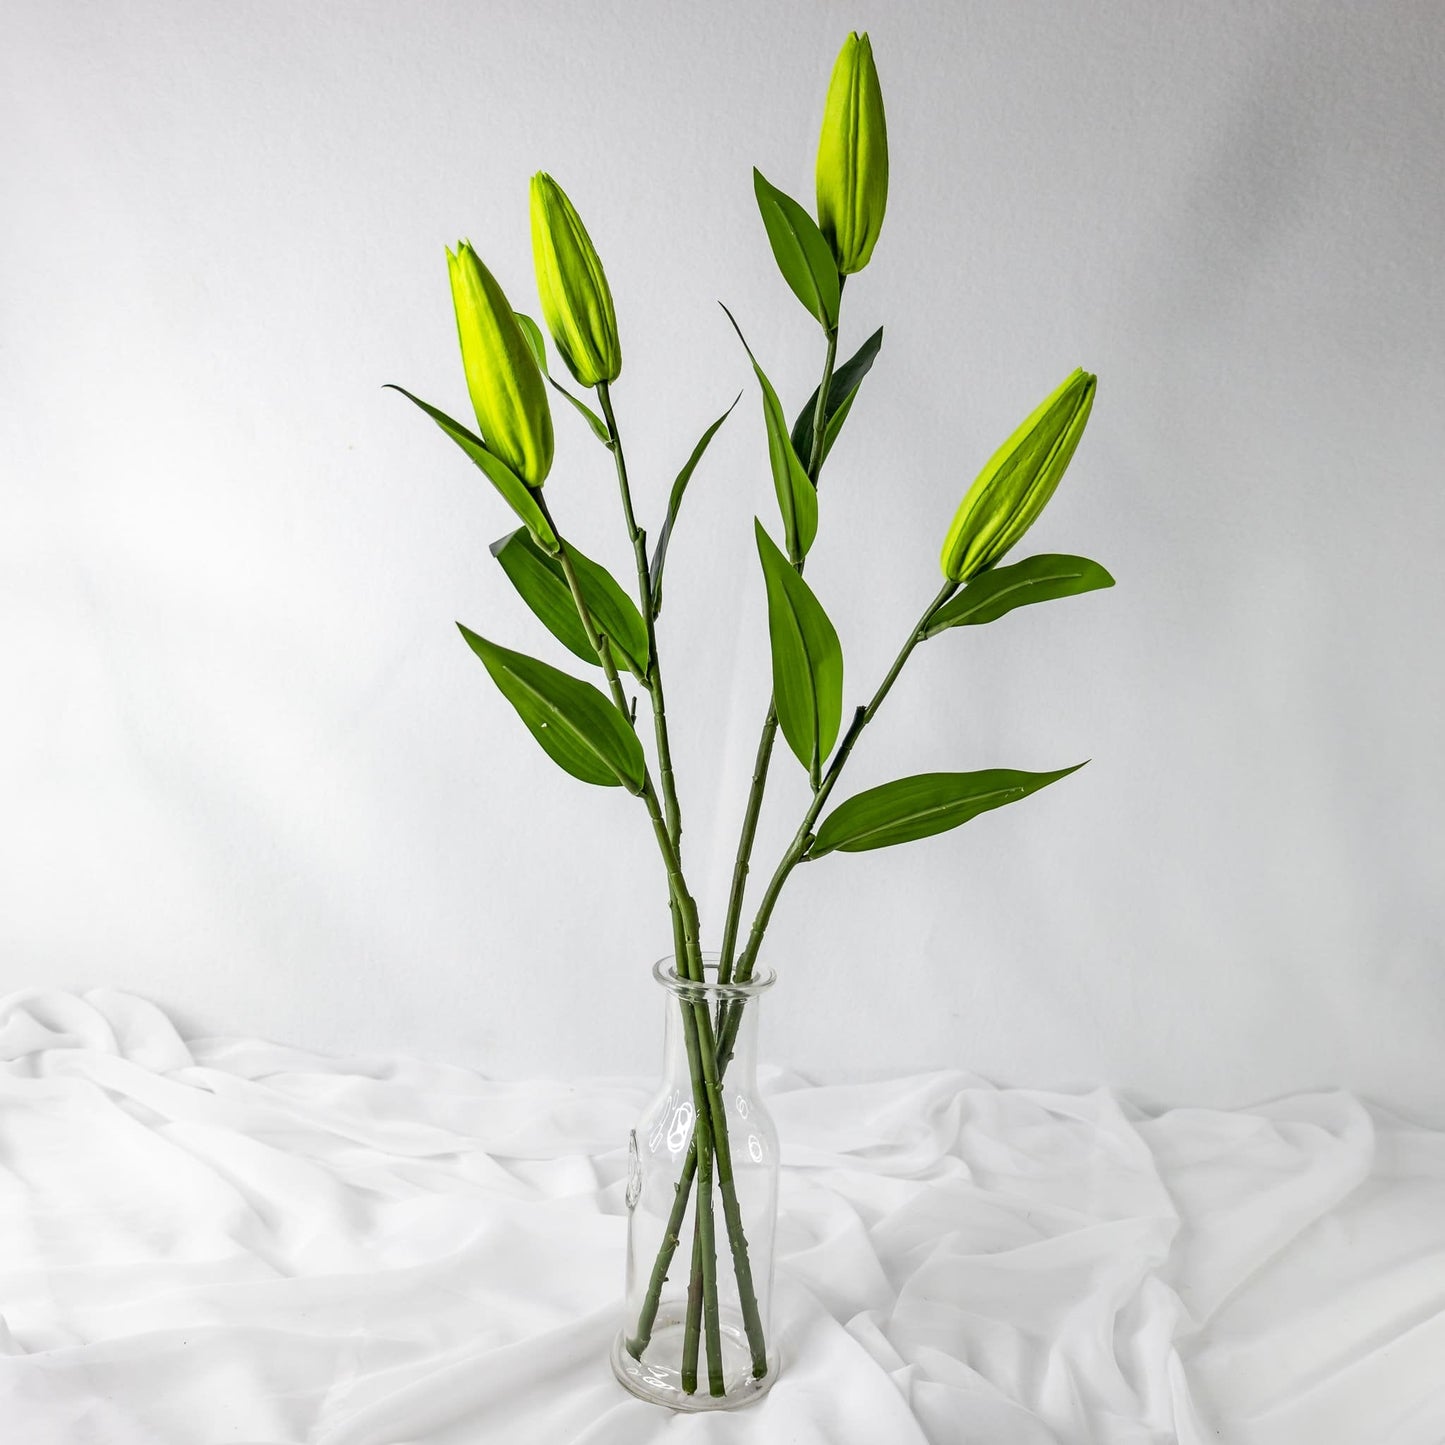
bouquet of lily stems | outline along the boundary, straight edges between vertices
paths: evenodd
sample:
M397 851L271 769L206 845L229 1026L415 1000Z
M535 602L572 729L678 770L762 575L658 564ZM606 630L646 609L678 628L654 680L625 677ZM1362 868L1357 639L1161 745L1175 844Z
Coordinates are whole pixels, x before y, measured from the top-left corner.
M767 456L782 522L777 540L755 519L772 655L772 692L763 719L716 963L704 963L698 912L682 856L682 814L673 772L657 627L669 546L690 479L732 406L708 426L678 474L652 545L637 519L612 389L621 371L621 349L612 296L597 249L570 199L547 173L531 179L530 217L537 286L547 331L573 380L595 396L595 408L550 374L542 328L513 306L469 242L446 254L463 364L477 431L403 390L478 466L523 524L490 549L511 583L546 629L580 660L601 669L607 691L461 626L461 634L544 751L573 777L635 794L647 811L667 878L677 978L726 986L751 980L778 897L796 866L831 853L888 846L940 832L1036 791L1076 769L1034 772L1001 769L916 775L861 792L825 813L851 753L917 646L952 628L991 622L1017 607L1113 585L1101 565L1073 555L1036 555L1008 566L997 565L1038 517L1067 468L1090 414L1097 379L1081 369L1066 377L996 451L964 495L943 541L942 584L923 609L878 687L843 728L843 655L838 635L803 572L817 530L820 476L882 343L881 328L837 365L843 283L868 265L882 226L888 190L888 154L882 97L868 36L851 34L837 58L827 95L816 167L816 217L754 170L754 192L766 234L783 280L822 330L821 382L789 427L781 400L732 317L760 390ZM698 998L680 1000L692 1092L692 1129L645 1299L627 1336L627 1350L642 1359L693 1192L696 1223L680 1388L695 1392L702 1337L707 1337L709 1391L725 1393L718 1333L714 1193L720 1198L753 1376L768 1374L768 1352L737 1195L722 1084L733 1053L745 999L724 999L712 1010ZM635 565L636 598L572 542L543 495L555 445L549 390L563 397L612 456ZM764 889L741 947L743 910L754 839L778 730L810 781L811 801ZM656 772L647 758L630 686L650 705Z

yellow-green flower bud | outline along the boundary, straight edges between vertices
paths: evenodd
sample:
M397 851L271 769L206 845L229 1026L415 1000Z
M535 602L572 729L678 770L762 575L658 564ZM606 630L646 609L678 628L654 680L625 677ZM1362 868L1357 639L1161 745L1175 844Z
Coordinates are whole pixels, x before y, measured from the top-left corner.
M611 294L600 259L580 218L565 193L548 174L540 172L532 177L530 192L531 229L535 271L544 318L561 355L578 384L588 387L617 379L621 368L621 352Z
M816 166L817 215L820 229L831 246L841 275L853 274L867 266L883 222L888 190L888 158L886 125L881 91L868 35L851 33L839 53L832 75L826 102Z
M941 557L943 573L952 581L963 583L995 564L1032 525L1052 495L1071 460L1090 413L1098 379L1078 368L1030 415L989 461L962 501L947 534Z
M550 469L554 448L552 421L545 383L526 339L501 288L468 242L461 242L456 253L447 250L451 287L466 380L484 446L530 487L541 487Z

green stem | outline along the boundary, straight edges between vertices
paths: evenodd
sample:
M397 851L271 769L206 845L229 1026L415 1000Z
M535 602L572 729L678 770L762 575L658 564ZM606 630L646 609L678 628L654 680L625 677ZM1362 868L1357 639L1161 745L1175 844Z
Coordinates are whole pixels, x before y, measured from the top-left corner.
M694 1124L689 1156L707 1188L699 1188L692 1277L684 1336L684 1392L695 1392L699 1325L694 1301L700 1301L708 1339L709 1389L715 1396L723 1393L711 1184L714 1158L722 1181L722 1159L728 1160L723 1204L734 1246L735 1269L741 1224L731 1177L730 1155L715 1066L716 1040L706 1002L679 1001L693 1092ZM698 944L696 907L686 888L657 797L648 778L643 796L670 876L676 928L682 935L684 951L678 959L688 979L702 983L704 976ZM655 1290L659 1293L675 1248L687 1199L679 1185L664 1247L668 1260L654 1265ZM655 1301L645 1332L640 1328L627 1347L639 1359L648 1341L656 1311ZM761 1327L754 1300L753 1317L761 1343ZM744 1294L742 1275L738 1276L740 1295ZM746 1265L746 1242L742 1240L743 1261Z
M692 1258L692 1268L687 1296L680 1378L681 1388L685 1394L695 1393L697 1386L697 1368L701 1337L701 1321L703 1301L702 1233L699 1222L694 1231Z
M698 1312L716 1314L716 1251L712 1236L711 1196L709 1191L706 1206L700 1194L698 1204L698 1218L694 1241L694 1272L690 1287L685 1327L682 1383L685 1394L696 1390L697 1343L700 1332ZM700 1170L706 1170L710 1180L713 1154L712 1124L710 1106L700 1062L702 1047L694 1010L685 1001L681 1005L685 1042L694 1094L693 1146L696 1151Z
M719 964L719 982L728 983L732 976L737 939L754 841L778 726L775 701L770 697L768 709L761 732L743 824L735 859ZM814 407L813 430L807 473L816 486L821 471L827 416L827 402L836 359L838 334L836 326L827 336L827 348L823 373ZM803 568L803 558L795 557L792 562L801 574Z
M958 584L949 580L925 610L868 705L857 709L846 733L790 845L772 875L761 902L735 975L737 982L745 982L752 977L762 939L779 896L793 869L803 858L813 838L813 828L863 730L878 711L915 647L924 639L928 618L957 590ZM741 1019L740 1011L734 1004L718 1035L718 1053L713 1065L726 1067Z
M713 1154L709 1151L702 1151L699 1158L695 1224L697 1245L694 1261L694 1277L701 1276L703 1303L703 1320L706 1333L709 1391L715 1397L725 1393L720 1320L716 1276L716 1248L713 1207Z
M693 1139L694 1159L702 1158L697 1170L701 1178L697 1200L691 1275L687 1299L681 1372L681 1383L684 1393L693 1394L697 1387L697 1365L704 1318L707 1322L708 1342L709 1387L712 1394L722 1394L720 1343L714 1350L713 1339L717 1325L716 1254L711 1207L712 1155L708 1122L704 1118L697 1121Z
M702 984L702 953L698 938L698 911L682 875L682 864L660 807L649 770L644 765L642 795L667 875L673 918L673 935L682 945L676 956L684 977ZM532 493L558 540L558 558L583 630L601 662L617 711L630 719L630 711L607 640L598 631L579 584L572 556L539 489ZM715 1090L709 1091L707 1074L702 1067L702 1041L696 1004L682 1003L683 1038L688 1050L688 1070L692 1077L692 1109L694 1113L694 1138L692 1148L709 1160L712 1156L712 1120L722 1114L714 1111ZM717 1299L715 1250L707 1250L701 1262L701 1286L706 1298L710 1276L713 1300ZM716 1045L711 1021L704 1003L701 1021L707 1031L707 1050L709 1062ZM698 1207L708 1215L708 1231L711 1235L711 1190L706 1204ZM640 1356L646 1341L632 1352Z
M647 540L634 512L621 433L608 384L598 380L597 394L607 425L608 445L617 468L617 485L637 573L637 598L647 630L647 694L652 701L653 736L657 745L657 768L668 835L680 871L682 864L682 811L672 767L672 747L668 734L668 704L662 684L662 662L657 651L655 609L652 604L652 577L647 561ZM688 1286L688 1313L683 1331L682 1389L691 1394L696 1388L699 1332L707 1328L708 1352L708 1386L713 1394L722 1394L722 1349L717 1297L717 1254L712 1227L712 1164L718 1136L727 1137L727 1120L718 1113L712 1121L712 1145L700 1147L702 1183L698 1190L691 1279ZM702 958L695 938L687 961L694 980L702 981ZM694 1078L695 1114L711 1109L711 1102L698 1093L698 1079ZM675 909L672 926L686 938L686 926ZM659 1291L675 1245L666 1249Z
M717 1040L705 998L681 1003L695 1104L694 1142L699 1171L710 1162L715 1164L742 1314L755 1376L760 1378L767 1373L766 1344L752 1276L746 1236L733 1174L730 1145L717 1060ZM676 856L668 847L665 851L675 870L678 904L694 982L704 980L700 957L696 949L697 925L695 904L681 882L680 869L675 869ZM705 1247L701 1255L705 1314L709 1297L713 1300L713 1312L707 1321L710 1332L716 1327L715 1252ZM666 841L666 830L654 792L645 793L660 842ZM711 1239L711 1190L709 1181L705 1204L699 1196L700 1222ZM714 1338L720 1343L720 1328Z
M721 1094L721 1076L717 1066L717 1039L705 998L682 1003L684 1027L695 1099L695 1135L699 1172L711 1152L723 1206L740 1305L755 1375L760 1378L767 1373L766 1344L752 1276L745 1231L734 1180L726 1115ZM669 867L689 958L690 976L695 983L704 978L697 942L697 918L695 904L685 887L655 796L649 787L645 797ZM715 1283L708 1278L715 1272L715 1256L705 1248L701 1257L705 1309L710 1290L715 1303ZM709 1232L711 1228L711 1191L709 1187L706 1205L699 1201Z
M698 1173L715 1164L744 1321L756 1376L766 1374L766 1348L732 1169L729 1137L717 1070L715 1031L705 1000L693 1005L708 1111L711 1117L711 1160L704 1145L698 1147ZM667 831L679 880L681 821L672 766L663 688L656 644L651 588L645 537L635 520L621 439L607 383L596 387L614 453L624 515L633 547L639 595L648 633L648 686L652 701ZM705 1238L700 1260L705 1314L709 1346L710 1383L714 1393L722 1392L720 1326L717 1311L712 1234L711 1178L698 1194L698 1233ZM695 903L684 891L677 897L694 980L703 981Z
M778 726L776 707L771 697L761 733L733 872L719 966L719 983L730 982L751 856ZM633 1336L626 1343L634 1357L640 1358L650 1340L663 1289L676 1252L694 1178L698 1167L696 1140L689 1146L676 1187L673 1205ZM835 364L838 338L836 328L828 336L824 369L814 408L814 428L807 473L816 485L821 470L823 445L826 431L827 402ZM719 1047L717 1065L719 1080L725 1073L741 1019L742 1002L729 1007L719 1003L716 1025ZM598 388L611 435L617 437L609 400ZM624 502L631 530L635 531L629 501L624 487ZM754 1350L754 1365L757 1372L758 1352ZM619 478L625 475L619 464ZM801 558L795 564L802 570Z
M603 668L615 706L631 724L631 712L606 640L597 629L581 590L569 549L550 512L539 488L532 491L532 495L558 541L558 559L569 587L579 619L589 643L594 649Z
M645 534L636 523L624 452L607 382L598 382L596 390L609 433L626 524L633 549L639 601L645 623L648 652L648 687L653 707L655 736L659 766L659 778L669 831L680 854L681 818L673 768L659 655L656 642L654 609Z
M706 1002L700 999L695 1005L702 1069L713 1122L712 1142L719 1192L721 1196L743 1320L749 1346L754 1376L761 1379L767 1372L766 1344L753 1280L746 1236L733 1173L730 1142L721 1091L721 1073L718 1066L717 1043Z
M717 1044L707 1003L698 1000L682 1006L683 1028L694 1097L694 1136L699 1155L713 1155L737 1281L737 1290L755 1373L760 1377L767 1373L767 1350L747 1246L733 1173L733 1162L717 1066ZM702 951L698 936L698 909L682 875L682 864L660 807L650 773L643 769L642 795L668 876L668 886L681 923L685 976L702 984ZM558 557L580 621L603 666L619 712L629 712L607 641L599 634L582 593L568 549L537 490L534 495L559 543ZM709 1289L708 1276L715 1272L715 1254L705 1249L702 1267L705 1300ZM703 1208L711 1228L712 1189ZM715 1279L711 1286L715 1314L717 1297Z
M701 982L703 977L696 907L683 877L680 858L672 834L663 817L649 770L644 765L641 795L648 809L667 874L670 892L682 932L684 976ZM558 557L574 601L574 605L589 642L596 652L601 663L616 707L630 722L631 714L607 640L599 633L583 595L570 552L538 489L532 493L557 538L559 546Z
M663 1241L655 1260L649 1284L633 1335L627 1341L627 1349L634 1358L640 1359L650 1341L663 1289L680 1240L680 1234L698 1164L696 1135L689 1145L675 1190L673 1206L665 1229Z
M761 732L743 822L736 854L725 921L719 968L719 982L730 982L752 851L774 745L779 724L775 702L771 696Z
M661 1246L655 1261L634 1333L627 1341L627 1348L634 1358L640 1359L650 1340L660 1302L661 1294L680 1240L680 1233L698 1164L696 1136L690 1142L675 1189L674 1199Z
M752 1276L745 1231L735 1185L718 1062L717 1039L705 998L681 1003L695 1104L694 1144L701 1160L710 1146L714 1159L745 1328L755 1375L761 1378L767 1371L766 1345ZM696 906L684 883L650 779L646 779L643 794L664 857L681 921L688 961L688 975L694 983L704 981L698 942ZM704 1288L714 1260L703 1252ZM643 1339L634 1354L646 1346Z
M828 417L827 410L828 394L831 388L837 350L838 332L836 327L827 333L827 347L824 370L814 408L813 432L807 469L808 477L817 485L822 463Z

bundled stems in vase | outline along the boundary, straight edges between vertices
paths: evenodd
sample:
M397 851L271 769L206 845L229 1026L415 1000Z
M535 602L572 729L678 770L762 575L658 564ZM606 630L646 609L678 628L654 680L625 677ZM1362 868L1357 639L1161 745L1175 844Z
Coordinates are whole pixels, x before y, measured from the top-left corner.
M918 774L869 789L825 812L847 761L917 646L947 630L993 621L1018 607L1112 585L1108 572L1084 558L1047 553L1003 568L997 563L1037 519L1070 462L1092 407L1096 378L1081 369L1069 374L995 452L959 503L941 551L944 584L922 613L881 683L843 731L843 651L836 630L803 573L818 523L818 483L823 466L882 343L881 328L839 365L839 316L845 280L869 264L888 196L888 157L882 98L868 36L849 35L833 69L818 151L816 217L754 171L754 195L781 278L822 329L826 347L820 386L789 430L775 389L743 340L761 395L768 464L782 522L782 546L754 521L768 605L773 685L755 757L728 894L715 982L707 981L697 905L683 872L683 818L674 771L656 623L670 541L692 473L731 407L706 429L677 478L652 549L637 517L612 390L622 368L612 294L591 238L566 193L544 172L531 180L531 239L546 330L575 382L594 396L598 412L551 376L542 327L515 311L469 242L447 253L454 311L476 432L405 391L484 473L523 524L491 549L537 619L577 657L601 667L607 692L462 627L464 637L538 743L562 768L589 784L620 787L643 800L665 869L682 1033L691 1093L690 1130L641 1307L623 1335L627 1355L642 1361L654 1337L663 1293L692 1208L693 1224L678 1377L683 1394L728 1395L719 1270L729 1261L752 1380L763 1380L772 1368L735 1175L723 1089L765 935L783 889L798 864L841 851L858 852L936 834L1038 790L1075 769ZM551 389L564 396L612 457L636 578L636 600L564 535L542 493L553 459ZM739 948L750 867L778 732L810 780L811 800L762 893L744 943ZM649 694L657 782L644 752L624 673Z
M733 872L718 971L718 982L724 986L733 978L733 961L752 848L765 789L778 722L775 701L770 697L759 745ZM709 1184L706 1170L698 1170L698 1148L696 1140L687 1149L662 1245L652 1272L643 1310L628 1341L628 1349L639 1359L646 1348L687 1206L695 1174L700 1174L697 1237L701 1238ZM836 357L838 333L836 325L828 331L826 358L813 416L813 440L806 472L816 485L821 466L827 402ZM715 1029L720 1042L716 1061L721 1075L726 1069L744 1005L743 1000L718 1004ZM701 1252L695 1246L688 1301L700 1292ZM753 1345L753 1367L759 1376L766 1371L766 1346ZM615 436L615 425L609 408L605 413ZM751 961L741 977L744 982L751 976ZM803 558L793 561L797 571L802 572ZM688 1338L693 1330L689 1309ZM645 575L639 560L639 578Z
M684 1356L684 1388L696 1389L697 1335L706 1330L710 1392L723 1393L721 1342L717 1300L712 1180L715 1167L754 1374L760 1377L767 1372L767 1352L754 1289L743 1222L734 1187L726 1115L722 1105L716 1034L706 1001L684 1001L680 1004L694 1094L695 1133L692 1145L698 1182L694 1253ZM672 827L664 817L646 765L640 792L647 804L667 872L672 903L683 934L684 952L679 960L692 982L704 982L695 903L686 885L676 840L681 832L680 815L669 780L667 809L676 821ZM633 719L607 639L600 634L583 591L569 547L538 492L539 508L557 540L558 556L579 619L603 669L617 709L631 726ZM638 541L638 581L644 615L651 617L652 602L645 548L632 516L625 465L610 399L603 385L598 393L604 407L629 528ZM658 660L654 644L649 650L647 677L654 708L659 758L670 758Z

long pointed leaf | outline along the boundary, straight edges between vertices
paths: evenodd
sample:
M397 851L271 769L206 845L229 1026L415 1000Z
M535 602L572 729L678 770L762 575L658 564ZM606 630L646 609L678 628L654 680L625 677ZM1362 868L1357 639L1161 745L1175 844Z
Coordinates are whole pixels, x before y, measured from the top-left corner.
M549 376L544 337L540 327L534 319L521 312L514 312L515 317L529 346L540 372L545 376Z
M819 461L820 468L825 463L844 424L861 387L861 382L849 391L837 408L829 417L825 426L824 441Z
M396 384L386 384L389 389L397 390L434 420L486 475L544 550L555 553L558 547L557 538L525 483L503 462L486 448L483 440L467 428L428 403Z
M867 339L853 356L835 370L830 383L826 408L825 457L835 438L853 398L880 351L884 329L880 327ZM795 420L791 433L791 440L795 452L805 467L811 456L814 416L819 388L815 388L807 403Z
M930 616L925 626L926 638L955 626L983 624L995 620L1018 607L1113 586L1115 580L1101 565L1086 558L1062 554L1040 554L1008 566L991 568L975 576L962 590Z
M755 168L753 174L756 199L779 270L796 296L825 329L830 331L837 327L841 289L836 260L829 245L813 219L799 203L775 187Z
M787 432L783 411L775 390L756 360L732 313L724 306L724 311L748 354L761 388L771 470L783 521L789 556L795 563L805 557L816 536L818 521L818 509L816 489L794 451Z
M816 787L822 763L834 746L842 717L843 657L837 634L816 596L755 518L757 544L767 589L775 703L782 732Z
M854 852L898 844L953 829L984 812L1018 800L1066 776L1085 764L1050 772L1036 773L999 769L962 773L931 773L904 778L867 790L846 801L824 819L806 855L810 860L836 850Z
M662 602L662 582L666 556L670 539L684 494L692 475L709 443L731 413L741 396L741 391L731 405L705 430L686 463L675 479L670 496L666 516L655 547L650 568L650 589L652 596L654 617L660 614Z
M491 551L524 601L554 636L582 660L600 666L600 661L578 616L574 600L560 561L536 546L525 529L519 529L492 544ZM585 556L571 543L568 548L581 591L597 629L610 641L613 657L644 683L647 677L647 635L642 616L628 594L604 567Z
M612 445L612 440L606 424L602 418L582 401L549 375L548 380L552 387L570 403L586 421L593 434L602 444L610 449Z
M603 786L622 786L635 795L641 792L645 775L645 759L638 738L610 700L600 690L536 659L500 647L458 623L462 635L543 749L567 772L585 782Z
M515 316L540 370L551 386L581 414L598 440L610 448L611 438L605 422L590 408L551 376L547 362L544 335L534 319L517 311Z

